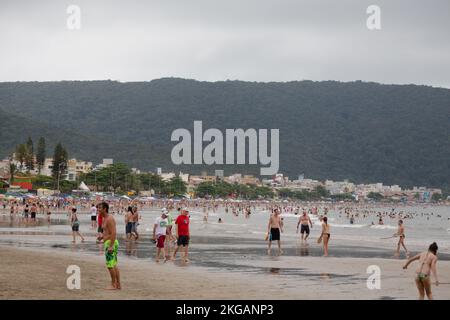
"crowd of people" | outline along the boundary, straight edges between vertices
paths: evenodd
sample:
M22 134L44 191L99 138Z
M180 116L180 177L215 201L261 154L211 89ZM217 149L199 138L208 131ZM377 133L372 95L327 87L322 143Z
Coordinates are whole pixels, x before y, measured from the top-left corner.
M218 201L201 199L174 201L167 199L144 201L117 200L113 201L95 201L82 199L71 199L31 199L19 201L3 201L1 205L4 211L9 209L10 217L27 226L35 226L37 222L36 217L41 214L50 225L52 213L66 213L72 230L72 242L76 243L77 236L84 242L85 238L80 232L80 222L77 211L90 213L90 228L96 231L96 243L103 243L106 265L111 277L111 285L108 289L116 290L121 289L120 274L117 264L117 259L119 244L116 225L116 218L123 216L125 228L125 242L137 242L140 238L138 230L139 222L142 217L139 212L144 208L160 210L160 214L154 221L150 239L156 246L156 262L175 260L178 252L182 250L184 262L189 263L188 255L190 238L189 225L189 210L203 211L203 222L208 223L209 213L215 213L220 209L235 216L242 216L246 219L250 218L252 212L265 210L271 213L267 225L266 240L268 244L268 254L272 254L272 242L276 241L279 255L283 253L281 239L284 223L282 213L298 215L296 232L300 234L300 240L306 242L314 225L309 215L316 216L320 222L320 232L317 242L322 245L324 257L328 256L332 228L328 222L328 210L337 211L339 218L346 217L351 225L358 220L376 216L378 226L383 224L386 219L397 219L398 229L391 237L398 237L397 248L394 255L399 256L402 247L408 259L409 255L405 242L405 228L403 220L412 219L420 214L414 212L389 210L380 211L369 207L348 206L328 203L320 207L316 205L305 207L295 202L243 201ZM419 296L422 300L425 294L432 299L430 274L435 276L435 284L438 284L436 267L438 246L433 242L427 251L411 258L406 263L404 268L414 261L420 260L415 280L419 292ZM420 216L433 217L433 213L421 213ZM222 217L217 222L223 223ZM442 218L439 214L434 217ZM372 220L371 225L376 224ZM173 217L172 212L177 216Z

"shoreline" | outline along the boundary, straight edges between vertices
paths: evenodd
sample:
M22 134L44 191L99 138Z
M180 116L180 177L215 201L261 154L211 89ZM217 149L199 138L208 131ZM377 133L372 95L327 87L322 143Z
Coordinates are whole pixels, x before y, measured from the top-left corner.
M221 299L256 299L260 300L275 299L362 299L417 299L417 290L413 281L415 265L406 270L402 270L403 260L363 258L277 257L258 263L270 269L270 273L232 272L228 270L219 270L185 264L180 261L157 264L149 259L132 259L121 256L119 262L123 290L110 292L104 289L109 285L109 276L105 267L103 256L64 250L36 249L19 247L13 248L0 245L0 282L2 287L0 299L159 299L163 300L182 299L204 300ZM67 266L76 264L81 267L81 290L70 290L66 288ZM378 265L381 270L381 290L369 290L366 285L368 275L367 268L372 265ZM450 261L439 261L438 272L441 282L450 282ZM438 287L432 286L435 299L450 299L449 289L445 284ZM252 269L254 261L243 261ZM296 271L295 280L289 273ZM300 268L292 268L296 263Z

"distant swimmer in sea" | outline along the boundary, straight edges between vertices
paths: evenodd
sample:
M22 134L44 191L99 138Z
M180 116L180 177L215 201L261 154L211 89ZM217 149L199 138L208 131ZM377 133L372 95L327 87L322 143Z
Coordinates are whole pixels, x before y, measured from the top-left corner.
M380 217L379 220L378 224L380 225L384 225L384 223L382 217Z
M434 241L429 247L428 251L419 254L409 259L403 267L403 269L407 269L408 265L414 261L419 259L419 265L416 271L415 281L417 288L419 292L419 299L424 300L425 292L429 300L433 299L431 288L431 277L430 279L431 272L434 276L436 285L440 285L439 284L436 265L437 263L437 253L438 247Z
M400 247L402 246L404 249L407 257L409 257L409 254L407 249L404 243L405 236L403 222L402 220L399 220L398 225L398 232L393 235L394 237L398 236L399 238L399 240L397 246L397 250L395 255L397 258L400 254Z

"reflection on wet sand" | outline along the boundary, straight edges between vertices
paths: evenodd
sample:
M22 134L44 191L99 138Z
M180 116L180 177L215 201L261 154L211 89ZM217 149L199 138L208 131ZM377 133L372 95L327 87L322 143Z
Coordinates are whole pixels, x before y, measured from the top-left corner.
M279 274L280 272L280 268L270 268L269 272L272 274Z

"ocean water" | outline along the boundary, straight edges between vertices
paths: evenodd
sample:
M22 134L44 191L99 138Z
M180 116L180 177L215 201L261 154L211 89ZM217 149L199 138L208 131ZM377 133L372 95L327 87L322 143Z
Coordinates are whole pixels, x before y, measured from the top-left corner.
M217 265L228 263L237 257L246 257L246 259L265 259L267 255L267 243L265 239L270 211L259 209L254 210L248 219L242 215L234 216L231 212L227 213L222 207L216 212L209 212L207 222L203 221L203 211L194 209L190 211L191 252L192 260L202 265ZM378 219L375 212L366 217L356 217L354 223L350 224L349 219L340 210L331 208L328 213L331 235L329 246L330 256L347 257L371 257L392 258L399 238L383 239L396 232L398 218L384 218L384 225L376 225ZM405 232L406 236L405 243L408 249L413 253L426 250L431 243L435 241L439 244L439 255L441 259L450 260L450 207L403 206L399 208L394 208L394 212L402 211L413 217L404 219ZM0 243L27 246L43 246L74 250L71 244L71 229L66 220L66 214L55 214L52 225L48 225L43 218L37 226L19 226L9 221L9 214L4 213L0 220ZM280 235L285 256L322 256L322 247L316 241L321 231L321 225L317 216L310 215L313 225L308 243L300 242L300 234L295 233L299 215L283 212L284 232ZM160 209L145 209L140 212L142 217L138 229L142 239L136 244L126 243L121 239L121 254L137 258L149 258L154 256L155 246L150 240L154 221L160 214ZM80 230L84 236L95 236L95 231L90 226L90 218L88 214L79 213L81 223ZM94 243L89 242L75 246L76 250L99 252L100 248ZM125 231L123 215L115 215L119 238L123 238ZM370 211L390 212L393 208L370 208ZM224 223L217 223L220 217ZM276 254L276 244L272 249Z

